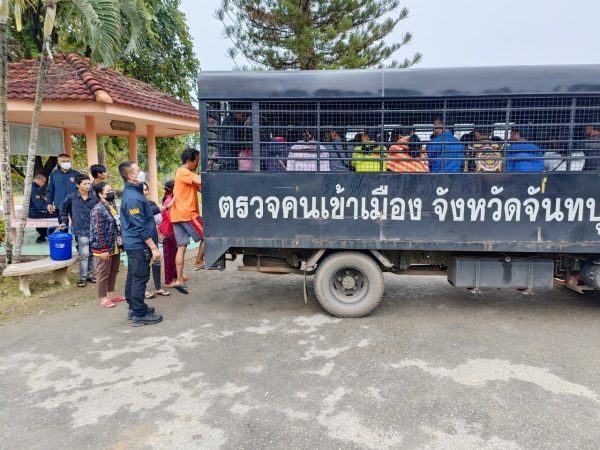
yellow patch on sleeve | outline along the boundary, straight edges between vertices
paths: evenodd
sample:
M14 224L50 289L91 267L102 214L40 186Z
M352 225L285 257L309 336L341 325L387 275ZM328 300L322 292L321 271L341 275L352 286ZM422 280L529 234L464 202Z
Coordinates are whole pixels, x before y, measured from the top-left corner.
M140 212L139 208L131 208L133 209L129 209L129 214L132 215L136 215L140 214Z

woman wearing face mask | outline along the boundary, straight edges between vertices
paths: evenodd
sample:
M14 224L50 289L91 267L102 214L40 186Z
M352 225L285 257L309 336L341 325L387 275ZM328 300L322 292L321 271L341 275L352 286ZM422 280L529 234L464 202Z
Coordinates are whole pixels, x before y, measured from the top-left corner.
M101 301L100 306L110 308L115 307L115 302L124 301L124 297L115 295L115 286L120 264L121 240L121 229L118 210L114 207L113 203L115 196L112 187L106 183L102 182L94 186L94 191L99 201L90 213L90 246L92 253L96 258L96 275L98 296Z
M164 280L164 285L168 288L173 287L177 280L176 263L177 243L174 234L173 225L170 219L170 210L162 212L163 220L158 228L159 234L163 236L163 242ZM164 185L164 196L162 200L162 205L167 205L173 202L174 180L169 180Z

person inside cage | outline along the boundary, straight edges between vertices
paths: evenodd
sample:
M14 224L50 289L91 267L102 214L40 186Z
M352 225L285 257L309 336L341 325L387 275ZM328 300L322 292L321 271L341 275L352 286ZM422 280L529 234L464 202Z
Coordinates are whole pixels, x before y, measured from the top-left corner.
M393 143L390 147L386 155L387 161L387 170L394 172L429 172L426 149L415 132L413 128L400 128L392 131L392 139Z
M329 157L329 153L326 147L316 142L315 137L315 131L309 128L303 128L301 138L294 144L290 148L287 161L286 171L330 172Z
M506 172L542 172L544 169L544 164L543 153L537 144L534 143L535 134L532 128L528 126L517 125L512 127L510 134L510 143L507 148L506 155Z
M354 137L357 144L353 149L351 165L356 172L378 172L387 170L387 165L386 161L382 161L382 158L385 154L385 147L380 145L381 137L380 129L370 129L363 133L359 133Z
M431 141L427 146L427 152L429 159L429 167L431 172L462 172L464 163L464 146L454 135L452 131L448 126L444 126L443 120L437 116L433 122L433 133Z

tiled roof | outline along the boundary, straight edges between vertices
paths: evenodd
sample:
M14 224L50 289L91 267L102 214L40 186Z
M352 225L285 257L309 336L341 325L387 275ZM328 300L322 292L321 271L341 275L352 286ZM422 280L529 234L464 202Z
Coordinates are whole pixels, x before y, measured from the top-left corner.
M173 97L167 95L150 85L126 76L113 69L95 67L90 69L89 59L73 54L65 56L57 55L49 70L48 77L45 88L44 100L65 101L73 100L82 101L94 101L117 104L160 113L197 120L199 115L197 110L191 106ZM9 73L8 98L16 100L34 100L35 95L39 62L35 60L21 60L23 61L9 63Z

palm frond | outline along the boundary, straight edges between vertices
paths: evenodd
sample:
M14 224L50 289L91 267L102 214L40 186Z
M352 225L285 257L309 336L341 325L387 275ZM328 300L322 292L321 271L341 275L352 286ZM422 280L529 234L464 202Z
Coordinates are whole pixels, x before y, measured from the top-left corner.
M122 33L119 0L70 0L72 4L78 11L91 41L89 45L92 51L92 60L100 62L110 66L115 60L119 52Z
M142 46L145 39L157 39L151 27L153 17L144 0L121 0L120 5L121 11L128 23L129 28L128 42L124 52L128 54L138 51Z

